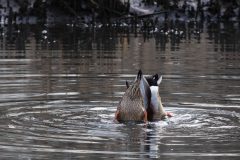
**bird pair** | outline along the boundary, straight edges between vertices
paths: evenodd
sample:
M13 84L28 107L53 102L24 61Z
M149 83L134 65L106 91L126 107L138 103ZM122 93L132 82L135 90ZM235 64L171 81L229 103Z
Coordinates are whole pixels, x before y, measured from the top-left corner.
M139 71L136 78L132 85L131 84L130 86L128 82L126 82L127 89L124 94L117 107L117 109L115 115L115 119L120 122L126 122L131 121L138 122L142 122L161 120L167 117L171 117L173 115L170 113L165 111L162 104L160 95L159 94L159 87L162 80L162 75L160 78L157 74L150 76L145 76L143 75L141 70L139 70Z

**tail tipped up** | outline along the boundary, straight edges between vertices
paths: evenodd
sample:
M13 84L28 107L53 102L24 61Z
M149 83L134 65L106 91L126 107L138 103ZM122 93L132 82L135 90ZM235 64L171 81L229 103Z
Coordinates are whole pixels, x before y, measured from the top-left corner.
M127 89L130 87L129 83L127 82L129 81L126 81L126 85Z
M159 76L160 75L157 74L153 75L153 80L156 80L156 82L159 78Z
M142 71L140 69L137 76L138 81L139 80L141 80L142 76Z

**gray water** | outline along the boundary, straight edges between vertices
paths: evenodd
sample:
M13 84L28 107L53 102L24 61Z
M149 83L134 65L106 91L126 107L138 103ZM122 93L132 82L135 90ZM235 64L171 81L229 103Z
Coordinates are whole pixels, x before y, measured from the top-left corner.
M239 24L220 24L205 24L199 27L195 25L185 24L177 29L184 31L182 35L171 33L167 35L160 33L150 34L146 33L132 32L128 28L122 29L103 28L99 29L83 29L69 25L63 26L51 26L27 25L17 26L10 29L3 27L0 39L0 159L19 159L23 160L40 159L151 159L211 159L240 159L240 38ZM164 121L152 122L145 124L118 124L113 121L117 104L126 89L125 81L133 81L139 69L142 69L143 73L148 74L160 73L163 77L160 92L165 109L172 112L175 116Z

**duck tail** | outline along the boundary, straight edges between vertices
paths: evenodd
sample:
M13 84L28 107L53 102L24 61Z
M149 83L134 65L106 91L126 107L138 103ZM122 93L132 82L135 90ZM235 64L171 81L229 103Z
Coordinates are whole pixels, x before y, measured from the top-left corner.
M129 81L126 81L126 85L127 89L130 87L129 83L127 82Z
M137 76L138 81L139 80L141 80L142 76L142 71L140 69Z
M158 74L154 74L156 75L153 75L153 80L158 80L159 79L159 75Z

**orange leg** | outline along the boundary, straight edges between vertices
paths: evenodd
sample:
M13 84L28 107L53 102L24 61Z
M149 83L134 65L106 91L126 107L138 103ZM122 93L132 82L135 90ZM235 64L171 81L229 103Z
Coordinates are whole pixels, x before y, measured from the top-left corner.
M166 112L166 115L169 117L173 117L173 113L169 112Z
M119 110L116 110L115 115L115 120L119 121L120 115L120 114Z
M147 123L147 113L148 112L144 111L144 122Z

